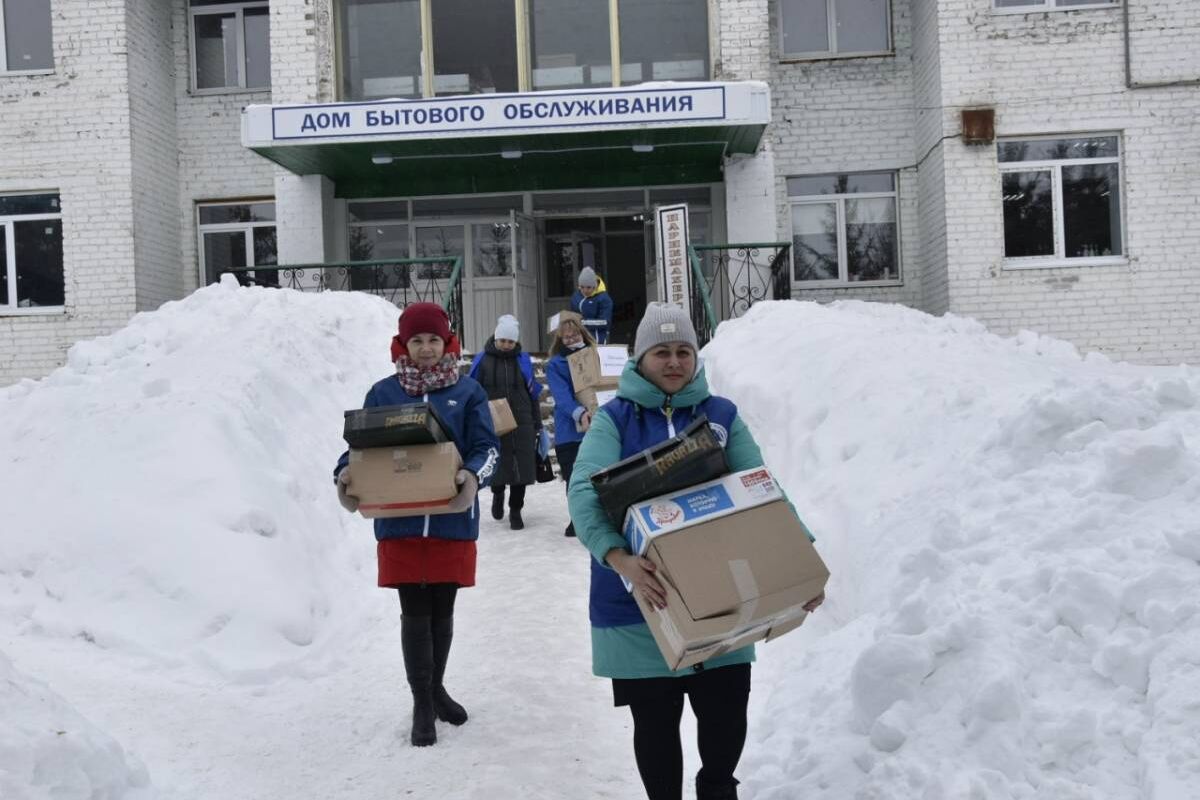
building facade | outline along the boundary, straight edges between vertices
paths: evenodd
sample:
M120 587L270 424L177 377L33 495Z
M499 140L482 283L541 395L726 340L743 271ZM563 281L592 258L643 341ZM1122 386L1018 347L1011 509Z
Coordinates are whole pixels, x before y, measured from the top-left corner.
M0 382L47 374L78 339L111 332L133 316L214 280L224 268L460 255L467 344L478 347L497 314L516 309L530 330L565 304L579 269L591 265L605 277L617 306L617 329L628 333L656 286L653 208L687 202L693 243L788 241L793 298L881 300L976 317L1000 334L1031 328L1118 357L1158 364L1200 360L1200 288L1192 274L1200 236L1200 4L1189 0L440 0L51 0L0 4Z

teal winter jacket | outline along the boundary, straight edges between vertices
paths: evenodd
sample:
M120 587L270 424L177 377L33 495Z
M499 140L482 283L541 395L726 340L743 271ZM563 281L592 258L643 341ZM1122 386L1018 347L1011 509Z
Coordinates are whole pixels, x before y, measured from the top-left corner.
M620 430L615 421L602 407L595 415L580 447L568 492L570 514L579 540L604 570L611 570L603 558L613 548L627 549L625 539L603 512L590 479L593 474L620 460L623 438L632 432ZM676 671L670 670L644 621L632 624L592 628L593 673L602 677L627 679L683 676L694 673L694 668ZM637 371L635 362L631 359L623 370L617 396L634 402L648 414L662 414L669 401L673 410L693 408L711 396L703 368L687 386L670 398ZM745 423L736 415L726 440L726 457L731 470L738 471L762 466L763 462L758 446ZM704 663L705 668L752 662L755 658L753 645L728 653Z

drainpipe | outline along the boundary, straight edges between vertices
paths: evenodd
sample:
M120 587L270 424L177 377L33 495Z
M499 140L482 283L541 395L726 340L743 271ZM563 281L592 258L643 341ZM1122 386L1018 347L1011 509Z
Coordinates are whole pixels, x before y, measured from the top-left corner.
M1160 82L1134 82L1132 72L1130 19L1130 4L1133 0L1122 0L1123 14L1124 55L1125 73L1125 85L1128 90L1193 86L1200 86L1200 79L1181 80Z

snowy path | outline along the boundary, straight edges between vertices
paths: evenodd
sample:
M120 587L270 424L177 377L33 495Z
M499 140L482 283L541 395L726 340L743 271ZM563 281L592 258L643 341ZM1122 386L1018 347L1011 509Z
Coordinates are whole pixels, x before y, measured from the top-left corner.
M209 675L186 668L165 671L133 668L121 655L111 658L85 642L8 637L2 647L25 671L41 677L146 763L156 789L177 798L503 798L612 798L637 796L641 788L631 762L627 712L612 708L608 683L591 676L587 621L587 559L582 546L560 534L567 520L561 482L531 488L524 532L486 518L481 531L478 586L459 594L456 639L446 682L473 716L461 729L439 723L439 745L426 749L411 748L407 740L410 707L399 647L399 605L392 593L365 585L371 615L327 673L306 679L293 676L259 686L215 683Z

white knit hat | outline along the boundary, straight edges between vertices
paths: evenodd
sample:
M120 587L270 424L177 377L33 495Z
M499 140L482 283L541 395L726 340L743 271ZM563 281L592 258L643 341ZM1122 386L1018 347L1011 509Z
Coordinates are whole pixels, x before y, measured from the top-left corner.
M519 321L512 315L507 314L500 317L494 332L494 340L505 339L515 341L519 341Z
M696 333L688 312L678 305L659 302L652 302L647 305L645 313L637 329L633 357L635 362L639 362L644 354L657 345L672 342L685 342L698 352L699 348Z

